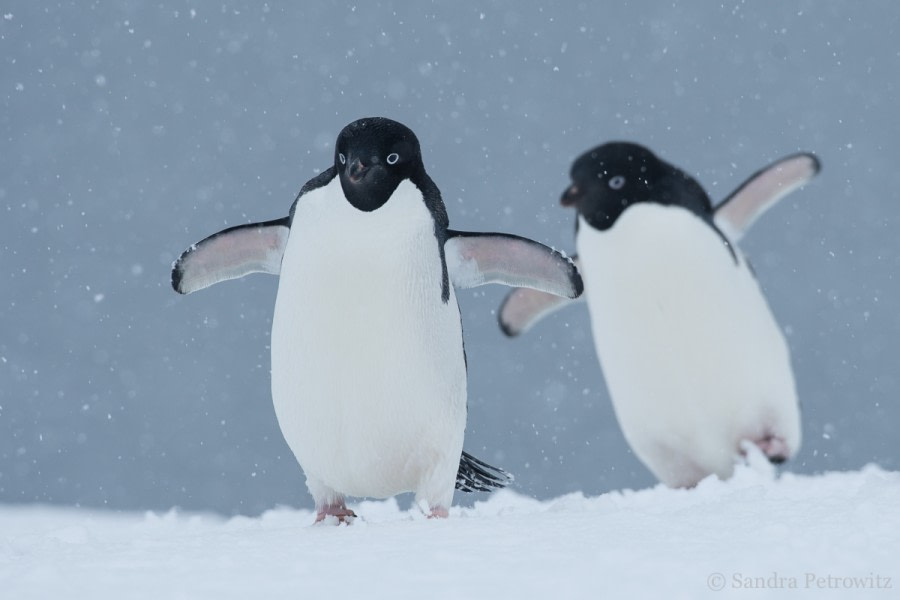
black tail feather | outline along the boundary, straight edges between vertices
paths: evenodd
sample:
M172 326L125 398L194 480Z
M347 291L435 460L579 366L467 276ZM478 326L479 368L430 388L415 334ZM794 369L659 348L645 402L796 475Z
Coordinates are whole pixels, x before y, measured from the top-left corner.
M501 469L488 464L463 451L460 459L460 463L456 481L456 489L466 492L483 491L489 491L506 487L514 480L513 476Z

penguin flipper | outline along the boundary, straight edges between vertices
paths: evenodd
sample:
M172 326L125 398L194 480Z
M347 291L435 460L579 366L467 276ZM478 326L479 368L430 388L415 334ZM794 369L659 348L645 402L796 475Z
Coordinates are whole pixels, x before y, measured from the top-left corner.
M499 468L490 465L463 451L460 460L455 487L463 492L486 491L507 487L514 479L512 475Z
M513 337L526 332L542 319L564 307L572 305L585 299L584 294L574 300L527 288L515 288L507 295L500 307L498 314L498 322L503 333L509 337Z
M469 288L491 283L498 283L514 287L525 287L567 298L577 298L583 292L583 282L573 261L558 251L532 240L510 234L465 232L447 230L448 238L444 245L445 255L450 279L456 287Z
M188 294L226 280L235 279L254 272L279 274L283 255L290 229L289 217L270 221L241 225L223 230L206 238L184 251L173 265L171 280L173 289L181 294Z
M783 197L808 182L819 172L821 165L817 157L810 153L798 153L783 158L753 174L714 209L714 220L717 227L721 230L733 241L738 241L754 222L767 210Z

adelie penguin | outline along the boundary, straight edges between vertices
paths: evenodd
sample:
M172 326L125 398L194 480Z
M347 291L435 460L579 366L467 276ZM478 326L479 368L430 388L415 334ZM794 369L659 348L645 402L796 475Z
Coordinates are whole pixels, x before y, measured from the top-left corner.
M286 218L232 227L206 238L183 253L173 266L172 283L177 292L185 294L256 271L280 275L271 338L272 395L280 430L302 468L317 510L317 522L331 516L345 522L356 515L345 505L345 496L383 498L410 491L429 516L447 517L455 488L467 491L504 487L509 476L462 451L466 421L467 373L460 316L454 287L468 288L488 283L524 286L570 299L579 296L584 286L571 260L537 242L506 234L461 232L448 229L448 216L438 188L426 172L416 135L402 124L383 118L364 118L347 125L337 137L332 165L304 185Z
M747 260L736 244L754 221L781 198L813 177L821 167L813 154L791 155L755 173L715 209L702 187L691 177L638 144L617 142L599 146L577 158L571 169L571 184L562 195L561 205L577 209L576 262L583 276L595 347L620 426L633 451L659 480L672 487L690 487L711 473L727 479L747 443L755 444L775 464L796 454L801 440L799 408L788 348ZM499 313L500 326L510 337L521 333L568 301L536 291L519 289L508 295Z

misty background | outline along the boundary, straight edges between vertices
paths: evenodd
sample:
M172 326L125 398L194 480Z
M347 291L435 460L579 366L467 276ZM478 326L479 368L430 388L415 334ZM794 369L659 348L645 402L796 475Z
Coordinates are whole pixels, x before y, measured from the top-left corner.
M900 10L894 2L663 3L568 3L556 9L539 2L420 3L96 2L23 2L5 2L0 19L0 502L163 510L173 506L252 515L278 505L311 507L301 470L280 435L270 398L269 341L277 278L259 274L183 297L170 290L170 264L188 245L227 226L283 217L303 183L330 164L337 132L358 117L381 115L410 125L421 141L426 168L443 193L453 229L511 231L572 252L574 214L558 204L573 158L610 139L636 140L697 178L716 203L760 167L792 151L813 151L824 162L820 177L764 215L742 242L790 346L803 412L803 449L784 469L800 473L858 468L871 462L897 470L900 449L897 364L900 351L898 248ZM588 494L653 485L654 479L629 450L616 423L592 345L586 308L572 306L517 340L505 339L494 321L506 288L491 286L459 291L469 365L468 451L516 474L515 489L542 499L581 489Z

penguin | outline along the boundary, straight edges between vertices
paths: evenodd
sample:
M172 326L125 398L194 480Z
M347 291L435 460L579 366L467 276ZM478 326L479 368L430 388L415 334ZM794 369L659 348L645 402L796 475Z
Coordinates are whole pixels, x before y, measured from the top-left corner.
M509 234L449 230L448 215L439 190L424 168L419 141L409 127L387 118L373 117L350 122L337 136L332 165L304 184L285 218L228 228L188 248L173 265L172 286L183 295L257 271L279 276L271 336L271 389L275 413L282 433L302 469L316 508L316 521L350 522L356 515L346 504L346 497L384 498L413 491L418 506L430 517L447 517L455 489L471 491L505 487L512 476L462 451L467 409L467 371L461 320L455 289L498 283L576 299L583 290L582 280L570 258L537 242Z
M805 152L788 156L755 173L715 208L698 181L639 144L611 141L582 154L571 167L571 185L562 193L561 205L576 209L576 264L582 274L595 347L618 422L631 449L658 480L671 487L691 487L712 473L725 480L752 443L773 463L779 464L796 454L801 442L799 403L787 344L748 261L736 244L756 219L784 196L809 181L820 169L818 158ZM545 316L572 302L534 290L515 289L505 298L498 315L501 328L509 337L523 333Z

